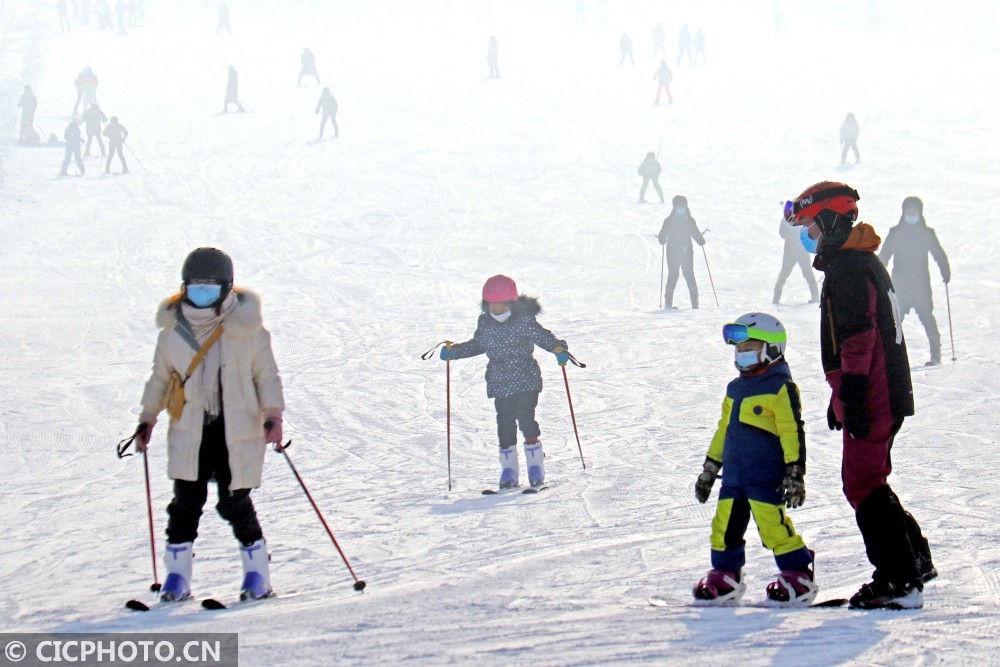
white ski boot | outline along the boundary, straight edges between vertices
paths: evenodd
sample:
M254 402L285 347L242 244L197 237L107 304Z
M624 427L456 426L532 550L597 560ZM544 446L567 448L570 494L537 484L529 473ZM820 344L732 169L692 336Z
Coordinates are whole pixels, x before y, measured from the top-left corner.
M270 557L265 540L261 539L248 546L241 545L239 549L243 568L243 581L241 586L240 599L245 600L261 599L273 595L269 575L269 563Z
M178 544L166 543L164 558L166 566L167 576L160 590L160 599L164 602L175 602L185 600L191 597L190 584L192 576L193 542L187 542Z
M507 448L499 447L499 458L501 466L501 474L498 486L500 490L514 488L519 485L519 466L518 451L515 445Z
M529 443L527 442L523 445L529 482L530 486L536 488L545 485L544 460L544 454L541 441L537 441Z

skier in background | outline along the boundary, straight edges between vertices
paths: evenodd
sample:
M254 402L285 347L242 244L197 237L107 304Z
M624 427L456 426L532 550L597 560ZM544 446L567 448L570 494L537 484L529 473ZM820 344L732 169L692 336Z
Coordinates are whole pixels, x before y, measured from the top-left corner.
M315 110L316 115L323 111L319 133L319 139L323 138L325 126L328 119L331 121L335 134L335 138L339 138L339 129L336 118L339 106L337 101L332 94L329 88L325 87L322 93Z
M653 152L649 152L640 165L637 172L643 179L640 190L639 203L646 203L644 198L648 185L652 182L654 188L662 203L665 201L662 189L658 181L658 178L662 170L661 166Z
M85 167L80 152L82 141L79 124L80 120L74 117L67 126L64 132L65 146L65 154L61 169L61 175L64 176L68 175L68 168L71 160L75 159L79 171L79 175L83 176L85 172Z
M728 384L720 419L695 487L695 498L704 505L721 470L725 470L711 532L711 571L693 588L693 597L704 604L736 604L748 588L741 575L745 562L745 533L752 515L764 546L772 551L780 573L766 588L767 601L778 606L809 606L815 598L819 587L814 583L813 556L782 507L797 508L805 501L806 444L799 391L784 356L787 337L784 325L769 313L748 313L723 327L723 339L735 348L735 365L740 375Z
M699 295L693 269L693 241L700 246L705 246L705 240L689 211L687 198L679 194L672 199L672 210L665 219L658 235L659 244L666 245L666 257L668 272L664 297L664 310L673 309L673 294L680 275L682 272L688 287L692 309L699 309Z
M879 259L887 266L895 258L891 275L898 299L901 321L911 309L915 310L928 338L930 350L930 360L925 365L934 366L941 364L941 338L933 312L932 290L930 280L928 255L933 257L939 268L943 281L947 286L951 277L949 261L932 228L928 227L923 214L923 202L919 197L909 196L902 201L902 214L897 225L891 228L879 254Z
M116 153L121 161L123 174L128 173L127 165L124 157L123 150L124 143L129 134L124 126L119 123L117 116L112 116L103 133L108 139L108 151L105 174L110 174L111 163Z
M57 10L59 18L59 22L60 32L71 32L71 27L69 19L67 0L57 0Z
M779 304L784 284L797 264L801 270L810 290L810 303L815 303L819 301L818 287L811 264L811 256L802 245L800 239L800 230L783 219L779 224L779 233L784 243L782 265L774 288L773 299L774 304Z
M87 109L81 116L84 123L87 136L85 150L85 156L90 157L90 150L93 139L96 139L100 148L102 158L106 156L106 153L102 137L102 125L109 120L97 104L95 104Z
M677 66L680 66L683 57L686 53L690 65L694 65L694 61L692 53L692 37L688 25L685 24L679 34L678 39L678 53Z
M630 64L634 67L633 48L633 42L627 33L623 33L620 43L620 67L623 67L626 56L630 60Z
M487 59L488 65L490 69L490 73L489 78L501 78L498 67L498 53L499 49L497 40L495 36L490 37Z
M860 156L857 142L860 132L860 128L856 119L853 113L848 113L840 128L840 138L842 149L841 164L845 164L848 150L853 150L855 158L855 164L860 163Z
M205 348L205 354L185 384L186 401L178 418L172 416L167 435L167 469L173 484L173 497L168 507L167 541L164 557L168 573L159 594L165 603L191 598L193 548L211 480L216 482L218 497L217 511L230 525L236 538L243 569L240 599L260 599L274 595L269 576L269 552L250 494L260 484L267 444L282 441L283 391L268 332L263 326L259 295L233 286L233 264L229 256L215 248L198 248L190 253L183 264L181 291L161 302L155 318L160 331L155 348L152 373L145 385L136 439L137 450L146 451L160 412L166 407L172 374L185 374L198 349ZM216 345L211 334L221 331Z
M92 70L90 66L86 66L80 72L74 82L77 92L77 98L73 110L73 115L77 116L82 102L84 111L92 105L97 103L96 98L96 91L98 84L98 79Z
M22 95L17 105L21 110L19 141L22 145L35 146L40 145L40 138L34 128L34 119L38 104L37 99L34 95L30 86L25 85Z
M655 104L659 106L660 102L661 92L666 91L668 100L668 104L672 104L672 94L670 88L670 84L672 81L672 73L665 60L661 60L661 64L653 78L657 80L658 84L656 95Z
M320 83L320 78L318 75L315 64L315 56L309 48L304 48L302 55L300 57L301 67L297 85L301 86L301 81L304 76L311 76L315 77L318 86Z
M530 487L537 487L545 484L544 459L539 426L535 418L535 411L542 386L542 378L539 366L533 355L535 345L555 355L559 364L564 365L570 360L566 341L560 340L537 322L536 317L542 310L536 298L518 293L514 280L504 275L496 275L487 280L482 291L481 313L472 339L462 343L446 343L440 354L441 360L453 360L486 354L488 359L486 371L487 395L495 402L501 473L499 484L501 490L517 487L519 483L519 468L517 447L517 427L526 439L523 446Z
M913 516L905 511L900 500L887 483L892 469L891 448L905 418L914 414L913 393L905 341L897 317L893 284L887 271L874 253L881 240L867 223L857 223L859 193L844 183L823 181L808 188L785 206L786 219L802 227L801 240L816 255L815 266L826 274L821 297L820 323L821 361L832 396L827 412L828 427L843 432L842 482L845 495L854 511L869 560L875 568L872 582L864 584L850 600L851 608L921 608L923 584L937 576L928 544Z
M656 59L658 51L662 55L662 59L666 57L665 44L666 33L661 23L658 21L652 33L654 44L653 58Z
M125 0L117 0L115 11L117 18L119 30L119 34L127 34L125 29L127 8Z
M221 30L225 29L231 37L232 33L230 25L230 15L228 6L225 2L221 2L218 8L218 19L217 28L215 34L218 35Z
M705 52L706 38L701 28L699 28L694 39L695 50L694 59L694 64L698 63L699 55L707 66L707 57Z
M228 113L228 108L230 104L236 104L238 112L245 112L244 108L238 99L238 75L234 66L230 65L228 68L227 83L225 95L223 113Z

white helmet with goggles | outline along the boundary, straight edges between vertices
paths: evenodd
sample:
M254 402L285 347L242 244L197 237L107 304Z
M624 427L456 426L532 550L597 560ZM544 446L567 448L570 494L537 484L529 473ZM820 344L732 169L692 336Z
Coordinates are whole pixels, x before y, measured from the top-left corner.
M738 368L742 371L754 370L763 365L770 365L783 358L787 340L786 330L780 321L773 316L765 313L749 313L743 315L733 322L723 325L723 338L727 344L736 345L747 340L758 340L765 344L758 354L758 364L751 366L743 366L738 363Z

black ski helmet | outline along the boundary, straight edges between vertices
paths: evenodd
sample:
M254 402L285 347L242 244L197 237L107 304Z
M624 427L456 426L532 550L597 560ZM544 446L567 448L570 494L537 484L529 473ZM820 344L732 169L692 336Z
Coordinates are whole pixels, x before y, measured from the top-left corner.
M681 195L675 195L672 200L672 206L675 208L682 207L686 208L688 206L688 202L685 196Z
M232 259L224 252L216 248L202 247L194 250L187 256L182 269L182 280L187 283L193 280L214 280L223 283L224 289L232 286L234 275Z
M918 196L908 196L903 200L901 208L904 212L908 209L914 209L918 210L919 214L923 215L923 202Z

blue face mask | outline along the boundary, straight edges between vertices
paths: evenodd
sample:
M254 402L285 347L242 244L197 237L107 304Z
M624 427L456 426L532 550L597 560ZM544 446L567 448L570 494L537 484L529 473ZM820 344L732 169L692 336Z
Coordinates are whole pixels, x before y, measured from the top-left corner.
M750 350L751 351L736 352L735 357L735 364L740 371L746 370L760 363L759 353L758 351Z
M918 215L904 215L904 220L906 223L913 224L917 223L921 217Z
M818 239L814 239L809 236L809 227L802 227L800 234L800 240L802 245L809 253L816 254L818 246Z
M677 207L675 210L678 215L686 215L688 210L686 207Z
M190 284L186 286L186 298L198 308L207 308L217 303L221 295L222 286L218 284Z

